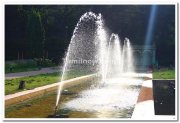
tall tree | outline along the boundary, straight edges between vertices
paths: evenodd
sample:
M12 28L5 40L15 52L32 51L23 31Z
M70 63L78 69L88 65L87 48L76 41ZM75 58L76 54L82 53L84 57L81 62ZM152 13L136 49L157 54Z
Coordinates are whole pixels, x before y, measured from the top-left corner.
M41 57L43 56L43 52L45 39L45 31L42 23L41 18L40 12L36 10L33 7L32 9L28 15L27 32L27 45L28 53L31 53L27 55L30 55L28 56L35 57Z

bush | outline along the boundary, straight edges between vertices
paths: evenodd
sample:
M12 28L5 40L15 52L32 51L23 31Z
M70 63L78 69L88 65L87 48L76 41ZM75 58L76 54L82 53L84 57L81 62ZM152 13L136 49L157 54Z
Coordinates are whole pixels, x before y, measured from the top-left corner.
M35 58L34 61L36 61L37 66L41 68L42 67L48 67L55 66L55 64L51 61L53 60L40 58Z
M30 59L32 60L18 60L10 61L6 61L5 66L5 73L8 73L21 72L25 71L38 70L38 68L40 69L42 67L48 67L55 66L55 64L51 61L53 60L40 58L35 58L34 60Z
M5 73L18 72L24 71L31 70L38 67L37 66L37 65L35 61L33 60L16 60L12 61L9 61L5 63Z

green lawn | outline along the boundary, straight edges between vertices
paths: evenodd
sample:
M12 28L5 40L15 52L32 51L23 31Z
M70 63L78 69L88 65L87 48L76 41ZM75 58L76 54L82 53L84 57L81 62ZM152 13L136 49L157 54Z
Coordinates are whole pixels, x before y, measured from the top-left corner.
M175 70L161 69L163 70L157 70L153 72L153 79L175 79Z
M22 90L18 90L19 82L20 81L22 80L26 82L26 85L25 90L27 90L42 86L54 83L60 81L60 75L61 77L60 73L51 73L49 74L42 74L34 76L19 78L9 80L5 80L5 95L15 93L20 91L24 91ZM85 72L79 71L70 71L65 78L66 79L74 78L79 76L84 75L90 74L90 73L83 71Z

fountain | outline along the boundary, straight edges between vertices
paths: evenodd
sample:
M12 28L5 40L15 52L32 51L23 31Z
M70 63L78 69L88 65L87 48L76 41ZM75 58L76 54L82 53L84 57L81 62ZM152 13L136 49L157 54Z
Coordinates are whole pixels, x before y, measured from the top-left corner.
M134 64L132 52L132 48L130 42L128 38L125 38L123 47L122 45L121 47L121 41L118 35L119 34L116 34L112 33L110 39L108 46L107 52L108 50L107 69L107 75L110 77L117 76L121 76L125 73L133 73L134 71Z
M132 53L132 48L130 42L128 38L125 38L124 42L123 51L123 59L124 59L123 63L124 69L123 67L125 73L126 72L134 72L134 67L133 62L134 64L133 58L134 60Z
M125 38L123 47L121 43L119 36L114 33L109 37L106 31L103 18L101 14L96 14L92 12L87 12L81 16L75 28L64 60L64 64L62 72L61 82L65 80L69 72L73 71L78 72L92 73L96 73L99 75L100 81L98 81L98 86L93 85L88 89L84 91L80 92L76 98L64 104L61 108L68 109L76 111L89 112L95 112L97 117L102 117L111 116L113 115L112 111L117 113L124 110L129 109L136 103L139 89L135 89L129 90L129 86L136 86L140 85L143 81L134 79L121 77L125 73L134 72L132 49L129 39ZM62 90L64 85L61 84L58 89L55 111L55 117L57 112ZM110 114L106 113L109 112Z
M112 33L110 39L108 47L108 51L107 49L108 53L107 66L107 75L110 77L119 75L124 71L122 71L123 66L122 62L123 63L121 47L121 45L119 37L117 34Z
M100 64L96 65L97 58L100 58L99 56L96 56L96 54L100 55L100 54L96 53L98 52L97 49L104 49L100 47L104 45L97 40L94 39L100 38L99 39L100 41L104 34L99 31L100 30L102 29L102 24L101 17L96 15L97 14L90 12L86 12L88 13L83 14L79 20L75 28L65 57L64 64L62 72L62 76L60 82L64 81L68 75L68 71L75 70L79 72L85 72L82 70L87 70L85 71L96 73L100 68L98 67L99 65ZM60 99L61 93L63 86L64 85L60 85L58 90L56 104L56 110L58 105ZM103 66L102 64L101 71L103 71ZM101 57L102 59L103 58L103 54L101 54ZM98 37L97 34L94 33L98 33ZM100 52L103 53L103 52L104 51Z
M107 44L106 45L107 41L107 37L108 38L105 30L103 21L102 16L100 13L98 17L97 15L97 22L96 20L97 26L97 41L101 44L99 45L98 54L100 59L99 60L99 68L100 68L99 72L101 73L102 79L101 83L103 83L101 84L105 83L106 75L107 71L106 67L107 63L106 64L107 58L107 54L106 56L107 52L106 50Z

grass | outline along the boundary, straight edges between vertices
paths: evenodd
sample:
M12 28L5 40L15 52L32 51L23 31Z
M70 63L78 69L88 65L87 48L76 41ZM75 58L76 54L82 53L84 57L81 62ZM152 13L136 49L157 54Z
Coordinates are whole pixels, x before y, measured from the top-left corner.
M61 80L60 79L61 74L57 72L56 73L42 74L39 75L26 77L13 79L9 80L5 80L5 95L14 93L19 92L24 90L18 90L19 82L23 80L24 82L25 80L26 84L24 91L25 90L35 89L34 88L50 84L55 83ZM80 71L70 71L65 78L65 79L69 79L74 78L79 76L88 74L88 72L82 71L84 72Z
M24 90L18 90L19 82L22 80L26 82L26 86L25 89L27 90L31 89L45 85L51 84L57 82L59 79L59 73L53 73L49 74L42 74L34 76L20 78L8 80L5 80L5 94L8 95L6 94L11 94L17 92L22 91Z
M164 69L160 69L162 70L157 70L153 72L153 79L175 79L175 70L173 69L174 70Z

